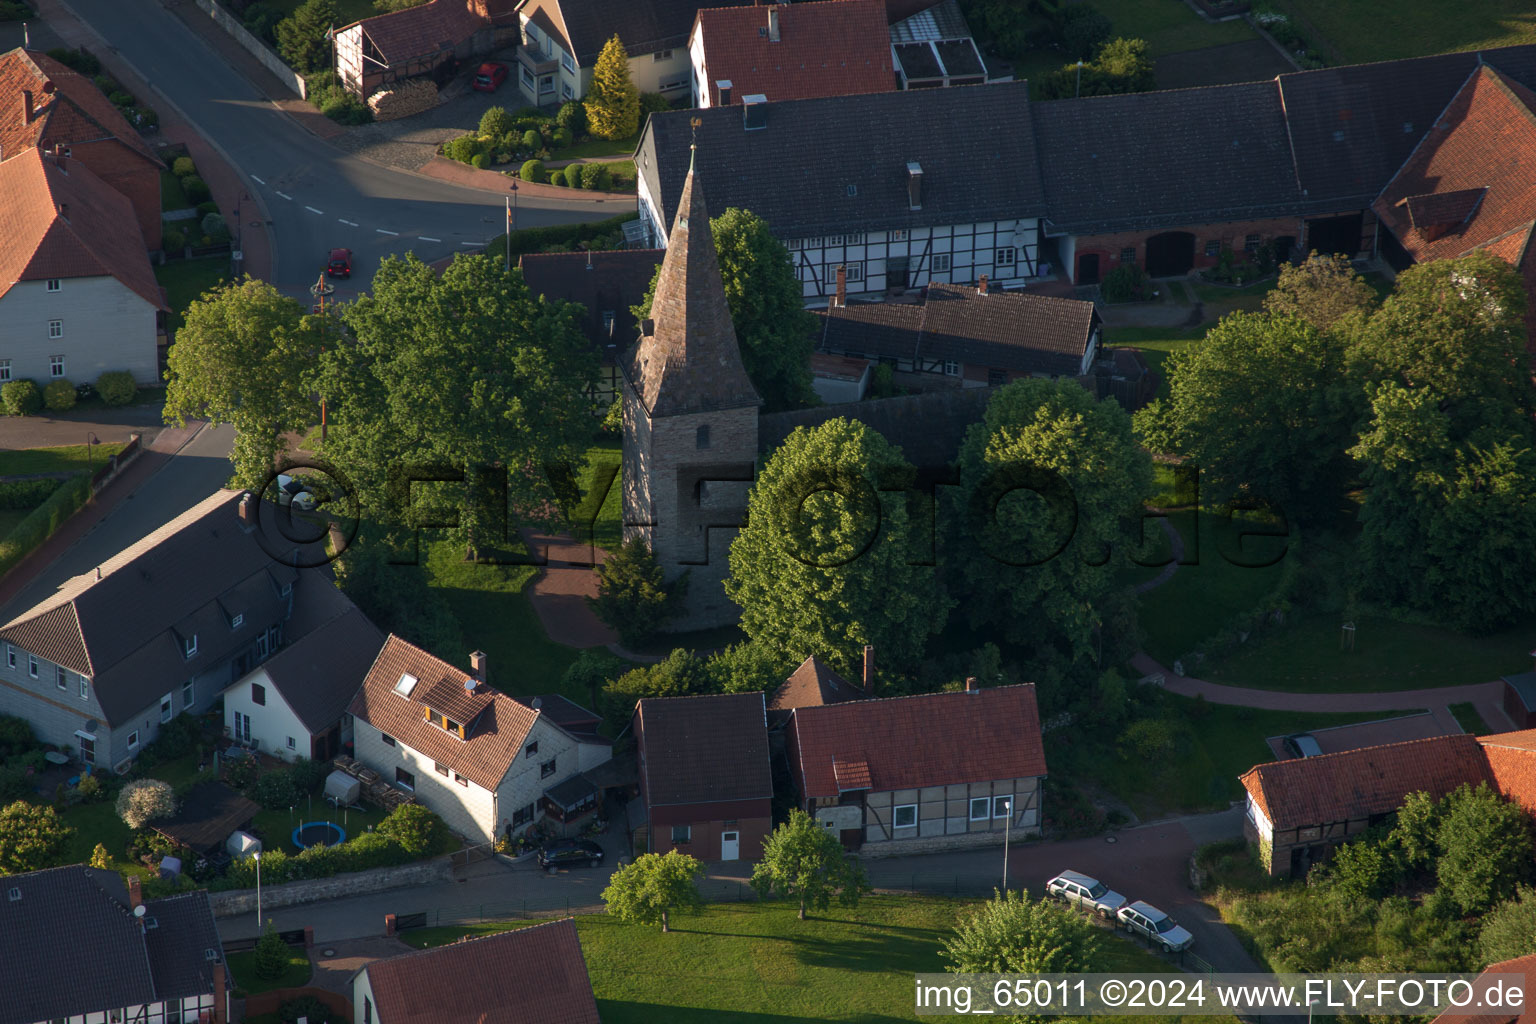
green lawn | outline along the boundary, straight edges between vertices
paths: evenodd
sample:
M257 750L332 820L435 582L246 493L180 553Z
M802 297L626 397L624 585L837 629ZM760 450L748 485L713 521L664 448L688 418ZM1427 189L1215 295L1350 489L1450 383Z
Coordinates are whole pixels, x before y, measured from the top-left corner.
M233 984L248 994L264 992L276 989L299 987L308 983L312 973L312 967L304 948L289 948L288 964L283 974L274 979L263 979L255 973L255 951L240 952L227 955L227 961Z
M1468 637L1443 628L1399 622L1377 615L1357 615L1354 650L1341 650L1341 617L1320 616L1294 622L1225 658L1202 666L1201 675L1214 681L1255 688L1309 692L1375 692L1481 683L1529 668L1532 630L1536 620L1484 637Z
M1203 303L1232 303L1246 309L1260 309L1262 297L1275 287L1278 278L1272 275L1260 281L1241 287L1230 287L1206 283L1197 283L1192 285L1194 293ZM1252 300L1251 305L1243 300Z
M85 472L103 465L106 459L122 450L123 443L102 443L94 445L79 445L0 451L0 476L61 472Z
M1121 327L1104 330L1104 344L1111 347L1115 346L1134 347L1141 351L1150 369L1158 375L1159 381L1156 397L1167 398L1170 393L1165 365L1168 356L1173 352L1201 341L1205 335L1205 327L1183 328L1148 328Z
M1169 519L1185 539L1185 561L1198 559L1197 563L1180 565L1170 580L1141 596L1140 619L1146 652L1166 665L1191 651L1238 615L1254 609L1280 582L1282 563L1261 567L1247 566L1275 558L1284 542L1281 538L1251 537L1238 542L1239 526L1218 512L1189 510L1170 513ZM1123 579L1132 584L1158 575L1160 567L1138 567L1124 570ZM1144 561L1158 561L1171 555L1165 539L1150 547ZM1157 538L1162 527L1147 519L1144 529L1148 538ZM1198 521L1198 545L1192 544Z
M1217 23L1207 22L1186 4L1151 0L1095 0L1094 5L1111 19L1113 36L1144 39L1148 45L1148 55L1154 58L1168 54L1228 44L1258 38L1252 29L1242 20Z
M256 815L252 823L252 830L261 837L266 849L280 849L289 854L297 854L301 850L291 842L293 829L308 821L331 821L342 827L349 839L361 834L370 826L375 827L387 817L387 811L370 806L363 810L334 808L322 800L307 799L295 809L263 810Z
M794 906L781 902L708 905L700 915L674 919L672 933L621 923L603 914L575 919L603 1024L719 1024L777 1024L789 1020L891 1022L913 1020L913 973L943 971L939 950L961 914L975 902L916 896L871 896L853 910L840 908L797 921ZM407 931L400 938L419 949L446 944L467 935L492 934L538 922L500 922ZM1124 939L1109 938L1105 970L1129 973L1167 973L1171 966Z
M172 211L190 208L196 205L189 201L184 192L179 179L169 171L162 171L160 176L161 180L162 210L167 211Z
M1492 731L1472 702L1462 702L1449 705L1449 710L1465 732L1475 735L1487 735Z
M1303 29L1310 27L1323 38L1312 41L1323 44L1343 63L1364 63L1456 51L1536 43L1536 9L1526 0L1460 0L1452 5L1440 0L1403 0L1386 6L1378 0L1278 0L1275 6L1300 18ZM1113 4L1099 4L1108 10Z
M622 541L622 491L619 473L622 449L616 443L591 447L586 454L586 460L577 478L582 492L582 502L570 514L576 539L583 542L594 541L601 549L614 550Z
M191 302L229 278L229 257L221 255L207 258L174 260L154 268L157 281L166 291L169 305L168 327L172 333L181 326L183 315Z
M551 151L551 161L569 161L582 158L605 157L628 158L634 153L638 140L638 133L622 139L612 140L590 137L567 148Z

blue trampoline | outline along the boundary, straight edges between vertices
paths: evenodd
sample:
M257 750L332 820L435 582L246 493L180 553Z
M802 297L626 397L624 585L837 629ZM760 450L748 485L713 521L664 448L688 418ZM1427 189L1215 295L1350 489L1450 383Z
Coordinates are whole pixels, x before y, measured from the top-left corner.
M346 842L346 833L342 827L332 822L309 822L302 824L293 830L291 839L293 844L301 850L317 845L334 846Z

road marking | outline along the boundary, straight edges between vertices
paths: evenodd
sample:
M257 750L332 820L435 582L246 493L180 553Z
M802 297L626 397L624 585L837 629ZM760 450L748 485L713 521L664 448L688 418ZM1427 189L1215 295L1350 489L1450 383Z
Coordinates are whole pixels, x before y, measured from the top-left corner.
M441 242L441 239L437 238L433 238L425 236L417 236L419 240L431 242Z
M323 211L317 209L311 206L306 206L305 209L309 211L318 215L323 215Z
M352 222L345 219L339 218L338 219L339 222L347 225L353 227L359 226L357 222Z
M292 197L280 191L274 190L278 196L282 197L286 200L292 201Z
M259 184L264 185L267 183L264 180L252 174L251 176L253 180Z
M399 237L397 232L390 231L383 229L376 229L376 233Z
M483 244L483 243L471 241L461 241L460 245L471 246L478 246Z

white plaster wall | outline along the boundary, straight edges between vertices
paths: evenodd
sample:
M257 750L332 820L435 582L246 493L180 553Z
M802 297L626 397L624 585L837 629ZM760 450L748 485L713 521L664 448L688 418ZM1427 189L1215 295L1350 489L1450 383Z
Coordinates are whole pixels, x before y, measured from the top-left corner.
M0 360L10 360L11 379L34 379L41 387L50 381L50 356L65 355L65 377L74 383L93 382L104 372L127 370L141 386L153 386L158 380L155 307L114 277L62 278L58 292L47 292L45 280L17 282L0 300ZM51 320L62 321L63 337L55 339L48 337Z
M312 750L310 733L287 704L263 668L257 668L224 691L224 724L233 736L236 711L248 715L251 720L251 737L260 741L260 751L291 761L299 757L307 758ZM254 704L251 691L252 683L266 687L266 705ZM291 736L296 745L291 749L286 742Z

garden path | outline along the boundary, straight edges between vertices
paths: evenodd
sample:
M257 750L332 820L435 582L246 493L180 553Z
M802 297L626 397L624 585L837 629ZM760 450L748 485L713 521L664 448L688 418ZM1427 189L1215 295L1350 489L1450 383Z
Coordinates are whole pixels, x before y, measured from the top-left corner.
M1138 594L1147 592L1169 581L1177 570L1184 556L1185 550L1183 537L1167 517L1159 519L1160 526L1169 540L1172 553L1171 560L1156 577L1136 585L1133 590Z
M594 545L581 543L569 534L545 534L524 528L520 533L529 550L545 562L540 573L528 587L529 600L547 635L554 642L577 649L602 646L626 660L644 663L657 663L661 657L631 652L621 646L616 632L599 620L585 599L597 597L598 579L593 567L606 559L606 552Z

